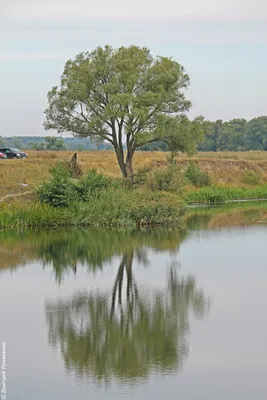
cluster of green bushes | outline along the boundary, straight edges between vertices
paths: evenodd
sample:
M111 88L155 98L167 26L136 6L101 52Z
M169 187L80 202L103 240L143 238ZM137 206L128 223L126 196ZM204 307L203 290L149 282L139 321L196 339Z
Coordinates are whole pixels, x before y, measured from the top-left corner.
M209 174L201 170L195 162L190 162L184 170L175 163L170 163L166 168L158 168L150 171L146 169L138 172L136 179L137 184L143 184L148 189L152 191L162 191L175 193L183 197L186 202L190 204L194 203L213 204L221 204L228 200L239 200L262 199L267 199L267 186L259 186L262 182L262 178L257 172L251 171L245 171L243 178L244 185L258 186L253 188L243 187L236 188L234 187L227 187L213 186ZM186 191L184 190L187 185L190 185L197 189Z
M37 189L37 194L41 203L50 205L54 207L67 207L76 202L86 202L92 195L96 196L103 191L114 186L114 182L107 178L102 174L97 173L96 169L89 170L87 174L79 179L72 179L72 171L63 163L59 163L50 170L51 175L51 179L40 185Z
M154 191L165 191L175 193L182 196L185 186L189 184L195 187L204 187L211 186L211 180L207 172L201 170L197 164L193 162L190 162L185 170L184 170L179 166L175 163L170 163L167 167L163 168L157 168L153 170L146 168L139 171L135 178L136 185L144 184L147 189Z
M211 182L208 174L200 170L196 164L190 162L185 170L173 163L165 168L157 169L151 171L143 170L135 177L135 188L130 188L123 186L122 182L106 177L95 170L91 170L85 175L78 179L73 178L71 170L63 163L58 163L50 172L52 177L37 188L38 201L27 206L19 204L12 204L12 208L6 204L0 204L0 228L71 226L134 226L178 224L181 220L185 210L184 202L188 203L221 204L228 200L267 199L267 185L252 188L242 187L238 188L230 187L211 187ZM244 178L248 184L256 181L258 175L247 173ZM189 183L198 189L187 192L183 190Z
M149 191L142 189L133 189L125 188L122 184L107 178L95 170L91 170L85 175L79 179L73 179L70 170L63 164L57 164L51 171L51 179L40 185L37 190L38 202L25 207L12 205L12 208L7 205L0 207L0 228L16 227L59 226L134 226L176 224L180 222L185 209L183 202L176 194L159 191Z
M87 203L96 200L99 202L108 194L111 198L111 203L114 196L119 192L119 202L123 201L124 195L127 191L127 188L123 187L121 182L113 180L107 177L93 169L88 171L87 174L78 179L73 179L70 169L63 163L59 163L50 170L51 175L51 179L40 185L37 190L37 194L40 202L55 207L67 207L75 203ZM201 171L197 164L190 162L184 172L180 167L173 163L164 168L158 168L152 171L146 170L140 171L135 180L135 187L139 188L142 183L146 190L138 192L146 196L150 192L150 196L158 199L163 196L158 193L156 196L152 192L169 192L181 196L186 185L190 183L196 187L210 186L211 183L209 175L205 172ZM131 196L134 197L137 189L130 191Z

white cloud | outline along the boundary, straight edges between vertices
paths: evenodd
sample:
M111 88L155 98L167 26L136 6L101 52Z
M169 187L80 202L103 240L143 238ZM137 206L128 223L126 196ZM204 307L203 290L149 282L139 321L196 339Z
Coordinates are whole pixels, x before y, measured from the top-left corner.
M58 3L48 0L45 4L37 2L29 2L26 4L11 1L2 3L1 8L2 19L25 20L83 20L102 19L107 20L143 18L173 18L193 20L267 20L267 7L266 0L189 0L185 1L173 0L137 0L133 1L117 0L98 0L95 2L84 2L68 3L62 2Z

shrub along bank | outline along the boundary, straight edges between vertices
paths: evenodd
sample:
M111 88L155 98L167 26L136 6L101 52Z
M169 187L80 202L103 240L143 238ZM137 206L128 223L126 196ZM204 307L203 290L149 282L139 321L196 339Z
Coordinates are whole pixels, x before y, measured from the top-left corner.
M90 170L87 174L78 180L71 177L71 173L63 164L59 164L51 170L51 179L39 186L37 190L38 202L23 207L19 205L1 205L0 212L0 227L5 228L57 226L135 226L176 224L180 222L185 209L184 203L176 194L160 191L149 191L141 188L131 189L122 186L121 182L112 180L98 173L94 170Z
M90 170L79 179L74 179L71 170L63 163L59 163L50 170L51 177L36 189L37 201L22 205L14 202L10 205L0 202L0 228L18 228L66 226L126 226L167 225L180 223L186 208L185 204L199 203L204 204L219 204L229 200L267 199L267 185L252 187L234 187L212 186L209 175L201 170L196 164L191 163L183 170L174 163L166 167L139 171L135 178L134 188L127 187L121 180L108 178L94 170ZM255 176L248 176L248 180L255 182Z

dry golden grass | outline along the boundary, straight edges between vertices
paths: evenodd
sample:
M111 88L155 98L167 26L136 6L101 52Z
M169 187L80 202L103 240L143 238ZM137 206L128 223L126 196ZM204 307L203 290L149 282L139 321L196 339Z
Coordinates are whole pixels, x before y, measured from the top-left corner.
M74 151L55 152L51 151L28 151L29 158L24 160L0 160L0 180L1 190L0 199L9 194L18 194L34 190L35 187L49 176L49 169L59 160L69 161ZM217 183L231 185L237 185L241 183L245 171L250 170L257 172L262 178L263 182L267 182L267 152L223 152L219 153L200 153L191 159L198 163L201 168L210 174L213 183ZM120 172L114 153L110 151L96 152L90 152L84 151L78 153L78 160L84 173L91 168L95 168L100 172L113 177L120 177ZM135 171L148 166L155 167L163 166L167 164L168 153L160 152L137 152L134 159L134 165ZM188 157L184 155L177 157L177 160L182 166L188 164ZM29 186L24 187L20 184L26 184Z

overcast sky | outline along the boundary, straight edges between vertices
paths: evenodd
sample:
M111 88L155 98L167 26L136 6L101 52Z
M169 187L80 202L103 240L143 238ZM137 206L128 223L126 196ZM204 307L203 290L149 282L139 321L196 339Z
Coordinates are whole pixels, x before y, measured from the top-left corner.
M110 44L114 46L137 44L149 47L155 55L171 56L184 65L191 78L191 85L187 96L194 102L190 116L202 115L211 120L243 117L250 118L267 114L267 81L266 77L267 65L267 5L265 0L188 0L183 2L171 0L137 0L129 2L121 0L98 0L94 2L56 3L49 1L45 3L31 2L25 3L0 0L0 88L1 98L0 117L1 121L0 135L41 135L46 134L42 127L47 92L54 85L58 83L66 60L85 50L91 50L100 45Z

